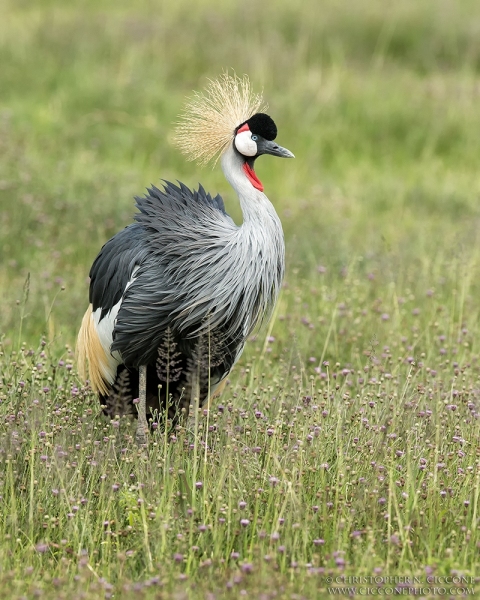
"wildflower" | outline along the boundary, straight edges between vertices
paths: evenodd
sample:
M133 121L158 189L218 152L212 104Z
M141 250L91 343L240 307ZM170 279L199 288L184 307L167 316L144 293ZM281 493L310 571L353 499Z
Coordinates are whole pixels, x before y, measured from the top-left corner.
M362 534L362 532L357 530L355 531L353 531L351 535L354 538L359 538Z
M400 544L400 540L398 536L394 534L390 538L390 543L394 545L398 545Z

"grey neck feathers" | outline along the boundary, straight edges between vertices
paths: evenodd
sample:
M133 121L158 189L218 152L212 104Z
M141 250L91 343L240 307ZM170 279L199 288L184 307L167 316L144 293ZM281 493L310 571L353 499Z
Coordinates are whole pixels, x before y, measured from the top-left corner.
M221 158L221 164L224 175L239 197L244 219L244 225L252 225L257 227L266 220L273 219L282 233L281 224L273 206L264 193L256 189L248 179L242 168L244 163L243 159L235 152L231 145L224 153Z
M243 215L243 223L236 231L236 248L240 265L245 265L245 276L251 279L248 283L250 289L249 300L255 307L251 306L252 314L246 329L247 335L258 322L269 316L270 310L276 302L284 276L285 250L283 232L280 220L272 204L264 193L258 190L251 184L243 170L243 159L230 147L223 153L221 161L222 169L227 180L238 195ZM258 294L255 302L254 297Z

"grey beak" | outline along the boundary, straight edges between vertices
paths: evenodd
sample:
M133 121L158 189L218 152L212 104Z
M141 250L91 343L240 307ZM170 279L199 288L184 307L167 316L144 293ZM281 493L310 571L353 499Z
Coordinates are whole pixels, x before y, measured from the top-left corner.
M295 158L294 154L287 149L280 146L273 141L263 140L262 139L262 143L257 145L258 150L258 154L269 154L275 156L286 158Z

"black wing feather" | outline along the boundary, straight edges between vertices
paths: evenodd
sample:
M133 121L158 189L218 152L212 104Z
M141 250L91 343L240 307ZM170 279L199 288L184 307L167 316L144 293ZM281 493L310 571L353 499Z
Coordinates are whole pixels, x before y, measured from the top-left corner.
M90 271L90 287L89 298L94 311L101 307L101 320L120 300L127 284L131 279L134 268L142 263L149 252L145 242L143 228L137 224L132 224L117 234L104 245L95 260Z

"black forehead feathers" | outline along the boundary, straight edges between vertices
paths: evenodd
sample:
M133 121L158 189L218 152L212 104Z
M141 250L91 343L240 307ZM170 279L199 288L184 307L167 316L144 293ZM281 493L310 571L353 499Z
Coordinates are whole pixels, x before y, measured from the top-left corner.
M277 128L272 118L268 115L264 113L256 113L249 119L246 122L239 126L239 128L246 123L249 127L250 131L254 134L260 135L267 140L271 141L275 139L277 135Z

